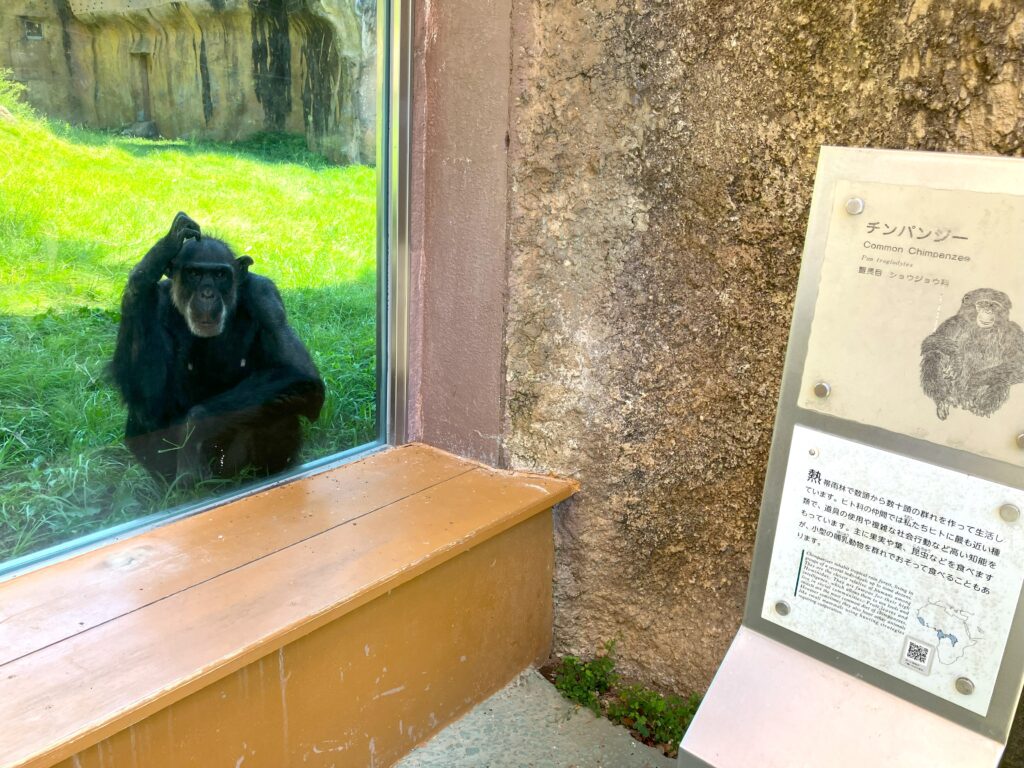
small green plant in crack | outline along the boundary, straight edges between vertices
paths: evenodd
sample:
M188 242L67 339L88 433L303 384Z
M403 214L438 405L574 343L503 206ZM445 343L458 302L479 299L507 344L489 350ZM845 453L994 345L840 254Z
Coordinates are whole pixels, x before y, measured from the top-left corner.
M618 677L614 671L615 662L614 657L615 640L605 643L605 653L596 657L590 661L582 661L577 657L569 655L563 658L554 678L555 687L568 699L591 710L597 715L601 715L601 695L607 693L617 681Z
M574 656L565 656L554 665L541 670L544 674L567 699L629 729L637 740L659 749L671 758L677 755L679 744L700 703L700 695L694 694L686 698L675 695L664 695L640 685L619 685L620 676L615 672L615 642L605 643L604 653L586 662Z
M673 695L666 696L638 685L632 685L616 691L616 698L609 702L607 712L608 718L629 728L639 734L645 742L674 747L679 744L686 729L692 721L701 699L695 694L686 699Z

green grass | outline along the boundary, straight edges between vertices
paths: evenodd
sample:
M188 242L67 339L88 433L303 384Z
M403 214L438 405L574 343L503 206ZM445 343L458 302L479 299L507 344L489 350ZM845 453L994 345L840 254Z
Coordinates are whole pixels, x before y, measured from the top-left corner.
M700 704L700 697L693 693L686 699L676 695L664 695L640 685L630 685L618 690L614 699L608 703L607 715L609 719L625 726L638 734L645 743L659 746L674 757L685 731L692 721Z
M133 139L80 129L38 117L20 103L16 87L0 75L0 102L13 116L0 115L0 387L0 562L108 526L235 487L214 481L188 494L153 482L122 445L125 410L106 373L118 327L120 296L128 271L168 228L176 211L184 210L209 231L255 259L252 271L272 278L281 290L293 326L307 344L327 384L328 398L319 421L308 429L303 459L324 456L372 440L375 435L376 210L375 169L360 166L334 167L306 149L303 138L261 135L243 143L221 144Z
M616 642L610 641L605 644L603 652L588 661L572 655L563 656L547 673L557 689L567 699L629 729L637 740L660 749L669 757L676 757L682 737L695 715L702 699L695 693L686 698L671 694L665 695L641 685L619 685L620 677L616 672Z
M605 645L605 653L589 661L584 661L570 654L562 658L554 680L555 687L568 699L591 710L597 715L601 715L601 696L609 691L618 682L618 676L615 672L614 640Z

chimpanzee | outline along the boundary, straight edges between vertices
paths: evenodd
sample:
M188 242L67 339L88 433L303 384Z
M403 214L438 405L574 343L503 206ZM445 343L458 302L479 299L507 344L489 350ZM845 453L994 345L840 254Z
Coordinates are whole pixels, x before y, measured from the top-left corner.
M979 288L964 294L958 313L944 322L922 342L920 373L923 392L936 403L936 415L941 420L947 419L951 407L960 408L979 416L989 417L1008 400L1011 387L1024 381L1024 332L1019 325L1008 318L1012 303L1007 293L992 288Z
M305 346L288 324L281 296L271 280L248 272L252 258L236 256L225 242L202 234L199 225L184 213L177 213L168 234L160 239L131 271L122 299L122 315L112 367L113 378L128 407L125 441L132 453L152 474L187 487L210 476L233 477L248 467L268 475L283 470L297 459L301 442L300 415L315 422L324 403L325 386Z

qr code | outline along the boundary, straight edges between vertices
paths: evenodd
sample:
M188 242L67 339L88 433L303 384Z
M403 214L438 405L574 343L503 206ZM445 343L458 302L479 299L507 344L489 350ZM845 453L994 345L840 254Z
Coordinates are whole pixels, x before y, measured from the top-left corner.
M902 664L925 674L929 674L935 649L931 644L918 640L913 639L908 636L905 640L901 662Z
M919 645L911 640L908 644L907 653L908 660L922 664L926 664L931 650L924 646Z

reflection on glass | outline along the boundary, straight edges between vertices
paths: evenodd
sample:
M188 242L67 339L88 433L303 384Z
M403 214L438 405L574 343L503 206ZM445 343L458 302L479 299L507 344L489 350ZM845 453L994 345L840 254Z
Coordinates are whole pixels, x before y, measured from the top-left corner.
M0 562L176 506L223 494L281 469L326 456L376 439L376 23L375 0L5 0L0 9L0 410ZM151 262L142 261L156 242L165 245Z

